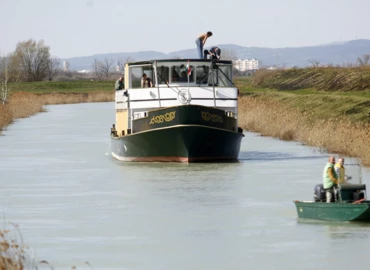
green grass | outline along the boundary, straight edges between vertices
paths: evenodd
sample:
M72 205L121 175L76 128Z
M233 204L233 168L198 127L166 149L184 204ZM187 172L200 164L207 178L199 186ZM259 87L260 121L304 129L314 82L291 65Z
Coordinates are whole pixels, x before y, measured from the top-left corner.
M325 91L312 88L289 90L281 90L265 87L257 87L253 86L253 77L236 77L235 82L236 86L239 88L242 95L251 95L262 100L272 100L280 102L289 108L296 109L303 113L310 116L311 121L318 121L322 119L346 119L352 122L370 123L370 90L354 91ZM262 85L269 86L266 82Z
M14 85L10 84L11 90L13 92L20 91L24 91L32 93L50 93L54 92L63 93L71 92L76 93L82 93L100 91L114 91L114 81L81 81L59 82L52 81L50 82L25 82L13 84Z

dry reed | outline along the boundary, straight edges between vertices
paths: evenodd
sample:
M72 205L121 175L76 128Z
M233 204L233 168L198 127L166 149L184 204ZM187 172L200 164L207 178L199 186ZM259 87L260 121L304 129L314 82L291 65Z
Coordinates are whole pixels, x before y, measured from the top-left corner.
M6 105L0 105L0 130L1 132L1 128L6 126L12 123L13 119L11 112L10 112L8 104L4 104Z
M114 92L105 92L101 92L81 93L58 93L38 94L23 92L13 92L9 99L9 102L4 105L0 105L0 130L12 123L15 119L28 117L37 113L45 111L43 105L60 104L85 103L86 102L110 102L114 100Z
M39 94L42 98L44 105L67 104L79 103L94 102L109 102L114 101L114 92L105 92L101 91L101 92L79 93L61 93Z
M33 269L37 269L35 258L32 256L30 256L29 248L23 243L23 238L21 234L17 224L11 223L16 230L17 234L13 234L8 230L0 230L0 270L14 270Z
M0 270L7 270L40 269L40 267L45 266L49 269L53 270L54 268L52 264L45 260L37 261L34 252L28 247L24 244L22 235L18 225L10 222L10 224L15 228L12 232L9 230L0 230ZM91 269L93 269L92 265L87 261L84 263ZM77 269L77 266L72 266L71 269Z
M352 123L348 121L332 119L317 121L313 120L308 113L301 113L296 109L290 108L275 100L264 97L242 96L239 102L239 123L241 127L247 130L260 133L262 135L276 137L285 140L293 140L302 142L309 145L318 147L329 152L341 154L361 158L363 165L370 165L370 128L369 124L363 123Z

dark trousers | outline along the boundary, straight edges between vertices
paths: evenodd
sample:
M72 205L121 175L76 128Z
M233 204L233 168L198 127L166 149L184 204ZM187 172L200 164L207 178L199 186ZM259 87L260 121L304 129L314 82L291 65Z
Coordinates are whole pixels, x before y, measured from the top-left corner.
M211 54L210 53L209 50L204 50L204 59L207 59L207 56ZM212 59L217 59L217 58L214 53L211 58Z

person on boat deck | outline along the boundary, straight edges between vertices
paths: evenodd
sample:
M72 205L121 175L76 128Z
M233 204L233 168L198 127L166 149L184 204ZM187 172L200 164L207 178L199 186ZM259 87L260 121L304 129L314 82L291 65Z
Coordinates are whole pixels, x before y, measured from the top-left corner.
M148 77L147 76L145 72L142 77L141 83L141 87L144 88L153 87L153 85L152 80Z
M124 78L122 75L115 83L115 90L120 90L124 89Z
M339 184L342 184L347 182L346 180L345 171L344 162L344 158L342 157L340 157L334 167L337 174L339 180Z
M203 48L205 44L207 39L212 36L212 32L210 31L207 32L199 35L195 41L195 42L197 46L198 55L200 59L203 59Z
M326 192L326 203L330 203L334 195L334 201L338 200L337 199L338 189L338 177L336 172L335 171L334 166L335 162L335 158L334 156L330 156L326 165L323 172L323 187Z
M208 50L204 50L204 59L207 59L207 57L209 54L211 59L219 60L220 58L221 53L221 49L215 46L212 47Z

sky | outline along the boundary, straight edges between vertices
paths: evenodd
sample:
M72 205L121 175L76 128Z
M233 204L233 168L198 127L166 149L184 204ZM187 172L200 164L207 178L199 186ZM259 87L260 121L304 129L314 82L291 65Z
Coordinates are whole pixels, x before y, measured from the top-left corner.
M5 55L15 50L17 43L31 39L36 41L43 40L50 49L52 57L67 58L99 54L146 51L156 51L164 53L196 48L195 39L200 34L211 30L214 35L207 40L206 46L225 44L233 44L246 47L262 47L277 48L311 46L358 39L370 39L370 0L226 0L205 1L201 0L155 0L0 0L0 55Z

